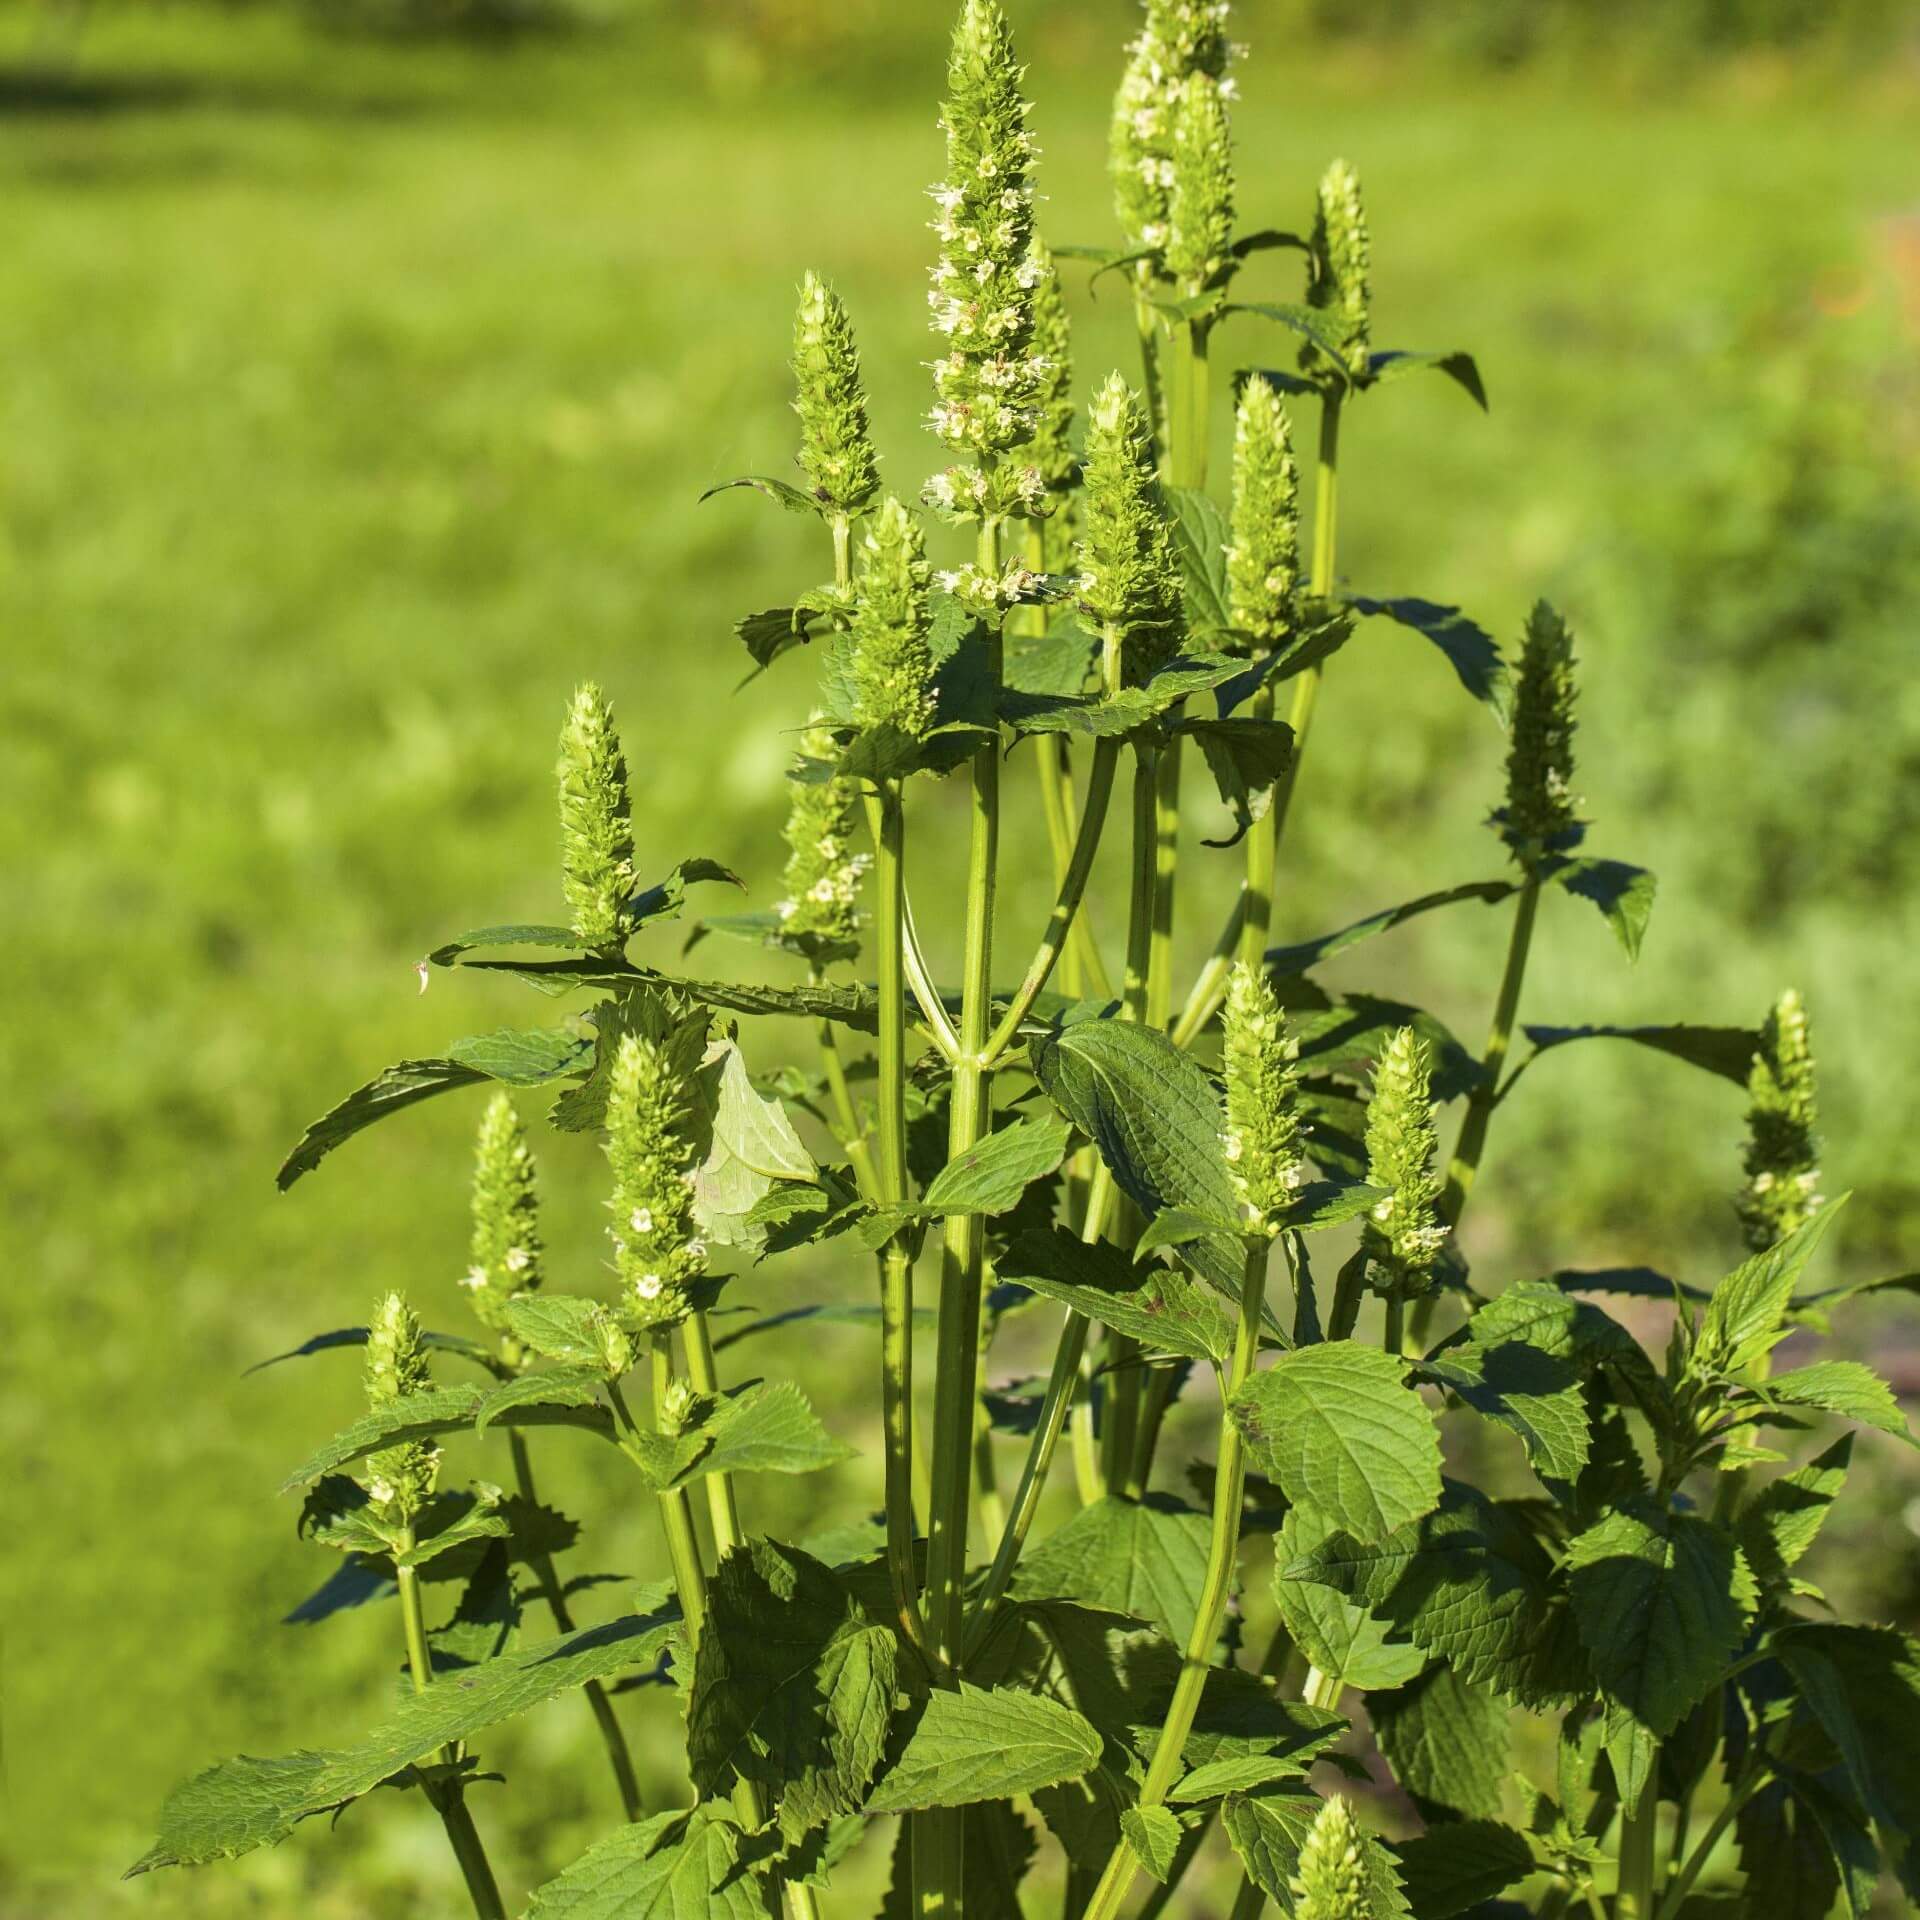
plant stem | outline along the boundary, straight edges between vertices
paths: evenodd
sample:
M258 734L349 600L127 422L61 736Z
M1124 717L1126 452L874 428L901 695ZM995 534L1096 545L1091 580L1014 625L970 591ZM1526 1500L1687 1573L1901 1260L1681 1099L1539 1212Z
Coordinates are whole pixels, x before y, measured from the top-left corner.
M1619 1846L1618 1883L1614 1909L1616 1920L1655 1920L1655 1859L1658 1828L1658 1752L1656 1747L1645 1784L1633 1808L1624 1812Z
M1675 1920L1699 1876L1709 1861L1716 1846L1750 1799L1766 1784L1767 1775L1764 1769L1755 1767L1734 1784L1728 1798L1696 1845L1671 1878L1658 1909L1658 1920Z
M1222 1384L1222 1412L1208 1561L1199 1603L1180 1672L1137 1802L1143 1808L1161 1805L1182 1771L1186 1741L1197 1714L1224 1617L1238 1550L1244 1493L1245 1467L1241 1434L1227 1410L1233 1396L1249 1376L1256 1356L1269 1248L1264 1237L1248 1239L1235 1343L1227 1377ZM1138 1862L1124 1839L1112 1853L1082 1920L1113 1920L1135 1877Z
M706 1579L693 1526L689 1500L683 1487L660 1490L656 1494L676 1589L691 1646L697 1652L704 1628L706 1613ZM651 1378L655 1416L672 1381L671 1335L662 1327L651 1334ZM638 1431L617 1382L608 1385L618 1419L629 1433Z
M1405 1304L1398 1296L1389 1298L1384 1302L1383 1350L1390 1355L1397 1357L1403 1354L1405 1349Z
M609 1696L600 1680L588 1680L583 1689L608 1755L626 1819L637 1822L643 1808L628 1744ZM532 1569L558 1633L573 1632L574 1623L553 1558L543 1554L532 1559ZM524 1433L515 1427L507 1429L518 1494L530 1505L539 1505L530 1453Z
M1171 1035L1176 1047L1189 1047L1208 1023L1224 999L1227 976L1242 934L1249 905L1248 892L1244 884L1209 958L1195 982Z
M822 1019L817 1029L817 1040L837 1130L851 1161L859 1191L870 1199L879 1192L873 1157L862 1131L848 1081L833 1021ZM810 984L820 983L817 971L811 975Z
M731 1474L724 1471L705 1475L716 1560L722 1559L745 1541ZM683 1338L690 1382L698 1392L718 1398L721 1389L705 1309L696 1308L684 1323Z

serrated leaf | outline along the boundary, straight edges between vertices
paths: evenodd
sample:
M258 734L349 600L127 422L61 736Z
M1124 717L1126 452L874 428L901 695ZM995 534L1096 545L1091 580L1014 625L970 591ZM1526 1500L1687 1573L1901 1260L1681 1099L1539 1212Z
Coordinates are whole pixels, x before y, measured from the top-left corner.
M1222 1806L1222 1823L1250 1881L1277 1902L1284 1916L1299 1912L1294 1884L1300 1853L1322 1804L1317 1796L1269 1792L1255 1795L1230 1795ZM1342 1920L1351 1912L1351 1920L1408 1920L1410 1913L1394 1862L1374 1836L1363 1831L1357 1839L1367 1871L1363 1907L1342 1912Z
M763 1472L804 1473L823 1469L855 1456L855 1449L829 1435L800 1388L791 1382L749 1385L724 1402L711 1423L712 1447L685 1478L720 1472Z
M1003 680L1010 692L1059 698L1076 697L1084 692L1097 637L1069 616L1051 619L1044 633L1010 632L1004 636Z
M1292 303L1231 303L1222 307L1221 316L1245 313L1272 320L1309 341L1325 359L1332 374L1342 387L1351 383L1354 371L1346 363L1339 334L1321 310Z
M1817 1210L1802 1226L1771 1247L1747 1259L1714 1287L1689 1364L1698 1374L1739 1373L1766 1354L1786 1335L1785 1314L1800 1276L1846 1200L1845 1195Z
M1776 1588L1787 1583L1790 1569L1808 1552L1845 1482L1854 1441L1849 1433L1803 1467L1767 1482L1750 1498L1738 1516L1736 1534L1742 1551L1762 1583Z
M930 1214L1002 1214L1017 1206L1030 1184L1056 1171L1064 1158L1071 1127L1054 1114L1028 1115L990 1134L978 1144L946 1164L925 1189L920 1208Z
M1534 1871L1533 1851L1525 1835L1493 1819L1445 1822L1412 1839L1392 1843L1404 1892L1416 1920L1454 1920L1523 1880Z
M1150 1877L1163 1885L1168 1881L1185 1836L1179 1819L1163 1805L1129 1807L1120 1817L1121 1830L1131 1851Z
M1464 689L1504 721L1510 697L1509 674L1500 650L1490 634L1458 608L1411 596L1387 600L1352 596L1348 602L1360 616L1383 616L1423 636L1442 652Z
M599 1407L605 1387L605 1370L597 1366L571 1366L529 1371L487 1393L474 1412L474 1426L480 1432L512 1410L536 1407L550 1410Z
M1488 411L1488 400L1474 356L1463 350L1427 351L1386 350L1369 353L1365 386L1380 385L1416 372L1436 371L1455 381L1483 411Z
M1276 1573L1274 1592L1283 1625L1305 1658L1321 1672L1363 1691L1393 1688L1413 1679L1427 1663L1427 1653L1406 1640L1390 1640L1390 1628L1361 1605L1324 1583L1280 1579ZM1289 1564L1324 1538L1329 1529L1321 1519L1296 1506L1287 1512L1275 1538L1276 1569Z
M1231 537L1224 515L1204 489L1171 486L1163 491L1174 548L1181 568L1185 619L1188 632L1197 639L1232 627L1225 550Z
M450 967L460 955L477 948L524 945L561 950L577 950L580 942L571 927L531 923L508 923L488 926L472 930L430 951L427 958L430 965Z
M1787 1407L1820 1411L1857 1422L1904 1439L1912 1439L1903 1412L1886 1382L1864 1363L1840 1360L1817 1362L1771 1378L1753 1389L1758 1397Z
M1568 1489L1588 1462L1591 1438L1581 1372L1566 1359L1523 1340L1470 1340L1435 1355L1418 1368L1420 1376L1446 1388L1474 1411L1519 1435L1535 1471L1546 1481Z
M1508 1709L1488 1691L1470 1686L1443 1662L1398 1690L1369 1696L1368 1715L1381 1749L1400 1784L1431 1821L1436 1812L1462 1819L1497 1819L1502 1810L1504 1784L1513 1767Z
M1842 1886L1839 1866L1825 1828L1810 1815L1788 1780L1776 1780L1768 1782L1740 1811L1736 1828L1739 1864L1754 1898L1742 1912L1752 1912L1762 1897L1775 1913L1828 1915ZM1879 1865L1871 1836L1855 1815L1855 1830L1865 1841L1869 1863L1868 1900Z
M1228 1411L1247 1442L1250 1460L1279 1484L1289 1498L1362 1543L1378 1542L1437 1506L1441 1495L1440 1450L1431 1411L1405 1380L1405 1363L1374 1348L1342 1340L1281 1354L1270 1369L1255 1374L1231 1399Z
M867 1801L869 1811L904 1811L998 1800L1036 1791L1085 1774L1101 1758L1101 1736L1081 1714L1046 1698L1004 1689L983 1689L962 1681L957 1690L934 1689L897 1760L881 1777Z
M1084 1508L1020 1559L1010 1589L1015 1598L1067 1597L1088 1607L1151 1622L1177 1646L1184 1646L1192 1630L1205 1581L1209 1539L1208 1517L1159 1495L1136 1501L1108 1494Z
M1637 1501L1614 1512L1567 1543L1566 1561L1574 1618L1604 1691L1662 1738L1717 1681L1745 1635L1759 1597L1753 1575L1728 1533L1693 1514L1672 1512L1651 1501Z
M1192 1768L1167 1794L1170 1804L1199 1804L1235 1792L1255 1792L1277 1784L1305 1780L1307 1770L1298 1757L1266 1754L1243 1754Z
M245 1377L291 1360L311 1356L322 1352L364 1347L369 1330L362 1325L333 1330L314 1336L297 1347L255 1363L243 1371ZM462 1336L428 1330L420 1335L421 1344L431 1350L451 1353L473 1361L489 1372L498 1372L502 1362L477 1341Z
M780 1101L761 1094L753 1085L740 1048L729 1041L722 1052L713 1117L714 1139L752 1172L770 1179L812 1181L817 1171L817 1164L805 1147Z
M1544 876L1574 896L1588 901L1600 910L1630 961L1638 958L1657 889L1657 877L1648 870L1619 861L1587 856L1553 859L1542 868Z
M412 1549L393 1555L395 1567L418 1569L461 1547L483 1538L505 1539L511 1531L507 1516L497 1510L499 1495L497 1489L484 1489L484 1497L472 1500L450 1522L427 1534Z
M1500 879L1465 884L1434 892L1380 911L1333 932L1299 943L1267 950L1263 964L1270 975L1296 976L1320 964L1331 955L1439 908L1468 901L1495 905L1518 892L1517 883Z
M1293 760L1294 732L1286 722L1256 717L1190 718L1182 722L1179 731L1197 740L1222 801L1233 813L1237 829L1227 840L1206 840L1202 844L1221 848L1235 844L1270 807L1276 786Z
M702 1804L688 1811L663 1813L620 1829L593 1845L559 1876L535 1891L525 1920L775 1920L780 1910L769 1882L742 1864L741 1835L728 1808Z
M509 1331L523 1346L545 1358L570 1365L598 1365L606 1350L605 1332L611 1327L611 1316L605 1305L596 1299L543 1292L513 1296L502 1305Z
M1218 1362L1231 1351L1235 1318L1217 1297L1197 1286L1176 1268L1133 1261L1109 1242L1088 1245L1064 1225L1044 1230L1030 1230L1016 1236L996 1266L1000 1280L1025 1286L1142 1343L1147 1350L1177 1353L1189 1358Z

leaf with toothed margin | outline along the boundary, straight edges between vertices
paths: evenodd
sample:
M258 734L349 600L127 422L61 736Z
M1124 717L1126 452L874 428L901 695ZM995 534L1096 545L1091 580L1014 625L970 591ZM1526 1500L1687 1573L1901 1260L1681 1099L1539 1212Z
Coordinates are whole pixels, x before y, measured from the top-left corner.
M743 475L720 482L706 489L699 497L701 504L725 491L741 488L754 490L773 500L788 511L798 514L824 516L830 511L828 504L789 482L774 476L756 475Z
M1623 862L1589 855L1551 859L1542 870L1545 877L1573 896L1589 901L1602 913L1630 961L1638 958L1654 902L1658 881L1651 871Z
M755 1871L747 1855L751 1845L725 1804L703 1803L689 1810L664 1813L619 1829L593 1845L558 1876L534 1892L525 1920L777 1920L780 1909L772 1880Z
M1307 941L1267 950L1262 961L1269 974L1291 976L1306 972L1334 954L1434 910L1465 901L1496 904L1513 896L1519 889L1517 883L1500 878L1455 886L1379 911L1338 930Z
M1064 1225L1018 1234L996 1265L998 1278L1027 1287L1142 1343L1145 1350L1177 1353L1192 1359L1220 1362L1232 1348L1234 1317L1216 1296L1194 1284L1180 1269L1131 1260L1110 1242L1088 1244Z
M1417 372L1436 371L1455 381L1484 412L1489 410L1487 395L1473 354L1463 350L1427 351L1401 350L1383 350L1370 353L1363 385L1370 388Z
M983 1689L962 1681L958 1689L933 1689L897 1760L882 1775L866 1801L869 1812L898 1812L1002 1800L1081 1777L1101 1759L1103 1740L1084 1716L1048 1698L1009 1689Z
M1483 1904L1536 1871L1532 1847L1525 1835L1493 1818L1439 1823L1416 1837L1391 1844L1406 1896L1418 1920L1449 1920L1483 1911Z
M1384 599L1353 597L1348 602L1360 616L1383 616L1429 640L1445 657L1464 689L1504 721L1511 694L1509 673L1499 649L1489 633L1458 608L1415 597Z
M1502 1810L1504 1785L1513 1768L1509 1709L1486 1690L1470 1686L1442 1662L1395 1690L1370 1696L1367 1713L1397 1782L1414 1800L1425 1818L1497 1818Z
M1014 1599L1064 1597L1085 1606L1150 1622L1177 1645L1184 1645L1194 1624L1206 1578L1209 1536L1208 1516L1158 1494L1136 1501L1109 1494L1086 1506L1019 1560L1010 1590Z

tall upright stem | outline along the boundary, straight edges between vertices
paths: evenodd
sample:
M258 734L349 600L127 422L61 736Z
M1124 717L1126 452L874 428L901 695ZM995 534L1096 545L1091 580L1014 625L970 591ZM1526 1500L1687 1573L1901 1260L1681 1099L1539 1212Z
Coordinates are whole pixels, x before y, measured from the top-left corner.
M744 1542L732 1476L725 1471L705 1475L716 1558L721 1559ZM717 1397L721 1391L709 1327L704 1309L695 1309L684 1324L683 1335L689 1379L693 1387L702 1394Z
M692 1519L691 1505L684 1487L672 1487L656 1493L677 1595L693 1649L697 1652L706 1622L707 1582ZM656 1328L651 1335L651 1387L656 1429L662 1405L673 1379L671 1336L665 1328ZM615 1386L616 1413L625 1414ZM631 1415L625 1415L625 1423L631 1425Z
M1615 1920L1654 1920L1656 1849L1658 1826L1658 1758L1657 1749L1644 1786L1634 1806L1623 1813L1619 1855L1619 1879L1614 1908Z

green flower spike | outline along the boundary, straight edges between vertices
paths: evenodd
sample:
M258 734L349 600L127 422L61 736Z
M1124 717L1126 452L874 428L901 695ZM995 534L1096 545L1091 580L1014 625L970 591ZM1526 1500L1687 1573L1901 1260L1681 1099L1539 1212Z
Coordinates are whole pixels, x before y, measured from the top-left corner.
M1298 471L1292 451L1290 421L1272 385L1256 374L1243 385L1236 415L1229 545L1226 549L1231 624L1261 650L1276 650L1291 637L1295 624L1295 597L1300 584L1298 541Z
M1097 395L1089 415L1082 508L1083 529L1076 553L1080 597L1095 624L1117 631L1122 649L1124 679L1140 685L1175 652L1181 631L1181 581L1161 500L1142 402L1115 372Z
M589 682L577 690L561 736L559 770L563 881L574 933L584 947L597 951L618 949L624 940L627 905L635 889L634 852L627 768L608 701L597 686Z
M478 1320L498 1334L507 1330L506 1303L540 1287L542 1254L535 1166L525 1131L508 1094L497 1090L487 1105L478 1131L471 1199L472 1232L470 1268L462 1278Z
M424 1391L431 1385L420 1323L400 1293L391 1291L377 1304L371 1317L365 1351L364 1383L369 1408L377 1412L398 1400ZM440 1450L429 1440L406 1441L368 1456L358 1474L379 1522L395 1527L408 1527L432 1495L437 1474Z
M1168 203L1168 233L1164 251L1165 270L1190 296L1202 292L1225 262L1233 241L1234 185L1228 112L1220 87L1203 73L1193 73L1186 80L1177 97L1173 119L1173 174Z
M811 271L804 276L796 319L792 368L798 388L794 408L802 424L798 462L816 499L837 514L853 514L868 504L878 485L877 464L870 440L865 396L852 328L842 301Z
M1264 971L1239 962L1230 976L1224 1010L1223 1062L1227 1123L1223 1146L1234 1188L1252 1228L1270 1235L1307 1174L1301 1151L1304 1132L1298 1108L1298 1044L1287 1034L1285 1014Z
M1515 689L1507 768L1506 836L1524 865L1534 863L1575 824L1576 799L1572 792L1576 689L1572 635L1557 613L1542 600L1529 615Z
M947 179L934 189L940 252L928 294L932 327L948 344L933 366L936 400L928 424L949 447L979 463L975 468L951 467L928 482L928 496L939 507L962 516L984 518L1029 511L1039 503L1040 475L1027 465L994 471L996 457L1026 443L1037 429L1045 367L1034 343L1036 293L1048 269L1033 243L1032 191L1028 178L1035 152L1010 29L997 0L965 0L954 34L941 122L947 141Z
M1316 217L1311 239L1308 305L1328 315L1337 335L1342 356L1351 372L1364 372L1370 348L1370 244L1357 175L1345 161L1336 159L1328 168L1319 187ZM1301 348L1301 366L1310 370L1324 357L1310 343Z
M933 664L928 641L928 572L920 527L897 498L889 496L870 520L863 544L850 631L855 723L862 731L889 727L913 739L925 738L934 719Z
M1743 1160L1747 1179L1736 1204L1750 1250L1763 1251L1806 1223L1821 1204L1815 1076L1807 1014L1799 992L1790 989L1783 993L1765 1020L1749 1077L1748 1140Z
M1033 349L1045 370L1036 388L1036 418L1030 456L1057 515L1074 485L1079 464L1070 439L1074 416L1069 326L1064 298L1050 252L1036 238L1033 256L1043 271L1034 291Z
M1234 83L1227 73L1234 50L1224 31L1230 9L1225 0L1147 0L1142 31L1130 45L1128 63L1115 99L1110 137L1110 164L1118 218L1130 252L1158 252L1169 245L1170 203L1176 180L1176 107L1187 81L1196 75L1204 77L1224 100L1233 97Z
M792 799L784 836L790 850L784 873L785 896L776 906L783 934L838 946L850 945L857 935L859 889L872 857L853 850L859 830L857 782L832 776L824 781L792 781ZM805 759L830 762L837 756L832 736L816 716L800 739L800 752Z
M605 1150L614 1177L612 1238L625 1318L638 1331L678 1323L691 1310L690 1284L704 1273L707 1249L695 1232L692 1187L695 1170L687 1131L692 1109L666 1046L632 1033L622 1036L616 1051L608 1092Z
M1324 1801L1302 1846L1293 1882L1295 1920L1370 1920L1375 1910L1372 1895L1372 1875L1363 1847L1363 1836L1354 1817L1350 1801L1337 1794Z
M1369 1253L1387 1270L1392 1294L1420 1293L1448 1230L1437 1223L1435 1209L1442 1185L1434 1173L1436 1138L1430 1091L1431 1057L1429 1048L1410 1026L1392 1033L1379 1054L1365 1120L1370 1183L1389 1190L1369 1216L1364 1231Z

